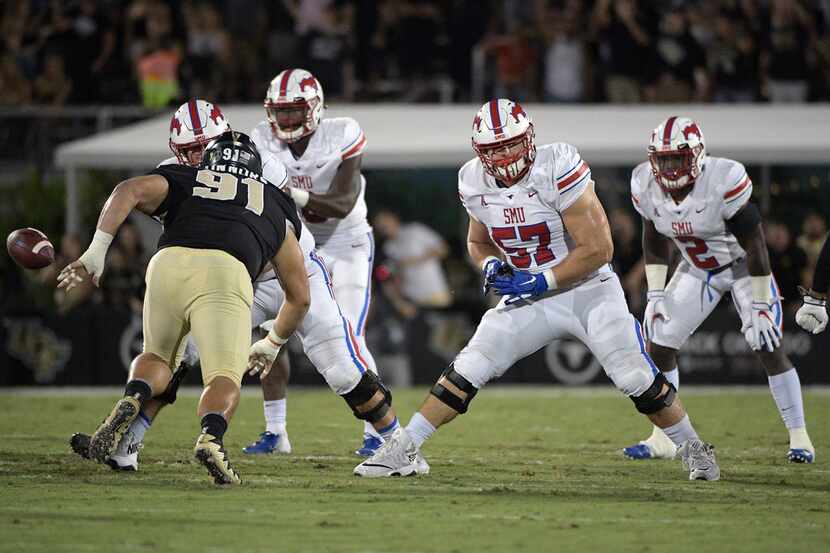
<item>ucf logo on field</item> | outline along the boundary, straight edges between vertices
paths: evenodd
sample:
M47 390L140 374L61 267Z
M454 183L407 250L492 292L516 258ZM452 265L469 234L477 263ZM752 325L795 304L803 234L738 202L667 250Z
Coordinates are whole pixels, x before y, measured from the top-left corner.
M3 322L7 332L7 337L5 347L9 354L23 363L33 374L35 382L39 384L46 384L54 382L58 373L64 369L72 353L72 346L71 342L56 335L53 330L45 326L39 319L31 318L12 319L4 317Z

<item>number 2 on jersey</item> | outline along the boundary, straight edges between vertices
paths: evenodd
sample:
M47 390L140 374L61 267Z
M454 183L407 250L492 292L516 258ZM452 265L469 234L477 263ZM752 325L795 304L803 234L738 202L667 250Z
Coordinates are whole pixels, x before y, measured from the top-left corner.
M686 247L686 251L693 262L698 268L705 270L709 270L717 268L719 264L716 258L711 256L702 259L701 255L709 251L708 246L704 240L691 236L679 236L674 239L684 243L691 243L692 245Z
M206 186L193 187L193 196L214 200L229 201L236 199L239 180L237 176L227 173L221 173L204 169L199 171L196 176L196 181ZM248 194L246 209L258 215L262 214L264 206L264 183L249 177L240 180L246 186Z
M551 240L550 230L545 222L536 224L516 227L493 227L491 231L492 238L510 259L515 267L523 269L531 267L531 261L535 262L538 267L556 258L549 247ZM519 240L523 242L531 242L534 238L539 241L532 259L526 248L506 246L504 242L508 240Z

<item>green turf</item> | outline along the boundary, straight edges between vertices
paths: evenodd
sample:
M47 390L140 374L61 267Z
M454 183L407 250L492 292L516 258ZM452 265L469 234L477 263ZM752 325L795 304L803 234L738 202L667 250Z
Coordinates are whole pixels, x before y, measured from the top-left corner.
M289 399L289 427L294 448L292 456L245 457L238 451L261 430L261 404L256 396L245 395L225 441L245 485L231 489L216 489L190 453L198 430L194 397L185 397L163 414L148 434L139 473L120 474L72 455L66 441L72 431L92 430L108 411L115 396L31 397L0 395L0 552L150 551L217 552L483 552L548 551L727 552L830 551L830 474L826 460L830 450L830 396L826 392L805 394L812 437L819 450L818 465L800 466L786 464L787 438L768 392L687 395L685 401L702 436L716 444L724 480L716 483L689 482L678 461L637 462L622 460L618 449L646 435L648 427L626 399L607 393L560 392L553 388L488 388L476 398L470 412L440 431L423 450L433 469L429 476L403 479L362 480L351 475L360 428L341 401L324 391L294 391ZM395 392L396 403L406 421L423 396L424 390Z

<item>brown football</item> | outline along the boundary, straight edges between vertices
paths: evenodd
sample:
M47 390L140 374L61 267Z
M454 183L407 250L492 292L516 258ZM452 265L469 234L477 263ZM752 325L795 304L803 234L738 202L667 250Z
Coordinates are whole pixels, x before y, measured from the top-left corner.
M34 228L23 228L16 230L9 234L7 241L7 249L10 256L21 266L28 269L39 269L47 266L54 262L55 256L54 248L52 244L44 233Z

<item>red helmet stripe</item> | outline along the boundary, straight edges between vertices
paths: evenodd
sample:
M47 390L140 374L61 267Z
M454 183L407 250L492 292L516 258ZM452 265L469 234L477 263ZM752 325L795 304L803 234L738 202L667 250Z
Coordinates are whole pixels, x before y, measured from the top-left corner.
M188 102L189 115L193 126L193 130L194 134L199 135L203 134L202 124L199 117L198 109L197 104L195 99L190 99Z
M498 100L490 100L490 113L494 131L499 131L503 126L501 121L498 109Z
M287 92L287 88L290 77L294 70L292 69L287 69L283 74L283 76L280 82L279 93L279 97L285 97Z
M671 135L673 126L675 121L677 117L672 115L666 122L662 139L663 145L666 146L670 145L671 141Z

